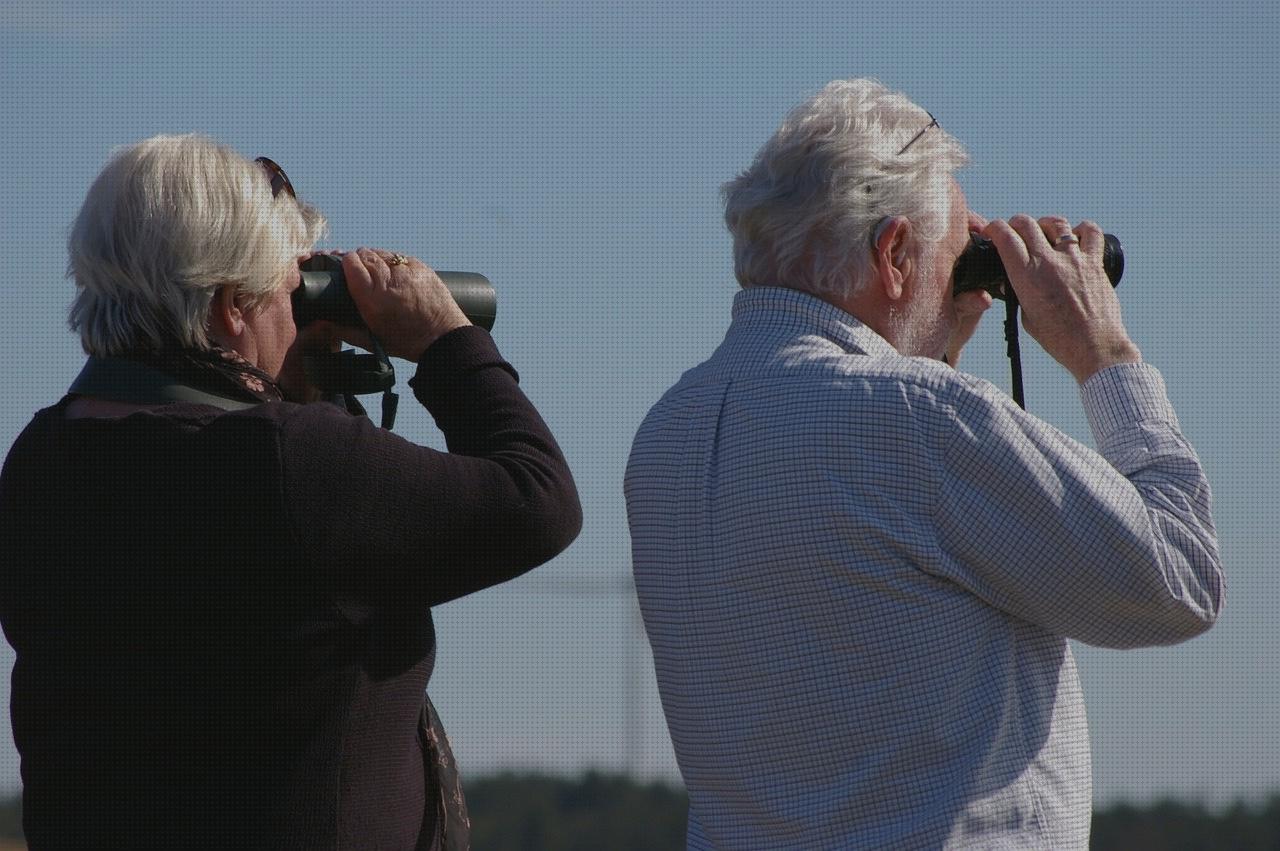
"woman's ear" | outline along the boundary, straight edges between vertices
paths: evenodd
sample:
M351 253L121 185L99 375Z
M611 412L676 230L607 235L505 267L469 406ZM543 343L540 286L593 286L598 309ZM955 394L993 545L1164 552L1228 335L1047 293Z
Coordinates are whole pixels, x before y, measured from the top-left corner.
M210 312L210 329L216 337L239 338L245 331L244 313L236 299L236 287L225 285L218 288L211 303Z

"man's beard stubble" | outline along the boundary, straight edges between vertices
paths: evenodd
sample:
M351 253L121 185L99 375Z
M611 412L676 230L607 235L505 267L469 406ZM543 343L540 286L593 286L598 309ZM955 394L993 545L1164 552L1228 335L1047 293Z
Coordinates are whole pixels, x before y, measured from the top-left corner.
M888 324L893 337L892 342L899 353L905 356L920 356L938 358L944 353L949 329L947 320L943 312L944 289L934 285L934 274L936 270L936 258L933 250L921 262L918 282L929 282L923 287L917 287L916 295L901 309L891 309Z

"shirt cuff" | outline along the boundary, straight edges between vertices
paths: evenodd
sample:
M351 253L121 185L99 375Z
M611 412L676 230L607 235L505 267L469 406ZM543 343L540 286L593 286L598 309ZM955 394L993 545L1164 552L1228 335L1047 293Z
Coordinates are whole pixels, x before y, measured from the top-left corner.
M1080 388L1083 405L1092 431L1100 451L1110 458L1115 451L1133 442L1130 438L1140 435L1147 451L1154 451L1163 440L1152 440L1157 434L1174 435L1179 431L1178 420L1167 395L1163 379L1156 368L1146 363L1123 363L1099 371L1085 381Z

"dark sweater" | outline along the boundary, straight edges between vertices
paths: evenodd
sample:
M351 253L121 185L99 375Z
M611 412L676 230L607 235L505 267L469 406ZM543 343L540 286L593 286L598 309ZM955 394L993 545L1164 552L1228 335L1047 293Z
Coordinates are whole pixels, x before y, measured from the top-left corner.
M410 386L448 439L448 454L420 447L329 404L269 403L235 413L183 402L114 418L66 418L67 400L38 413L14 444L0 477L0 622L17 655L11 694L12 729L22 760L25 830L31 848L101 847L366 849L411 847L434 828L434 807L427 806L418 720L436 649L430 607L515 577L563 551L581 528L581 512L571 475L549 431L484 331L469 326L442 337L424 353Z

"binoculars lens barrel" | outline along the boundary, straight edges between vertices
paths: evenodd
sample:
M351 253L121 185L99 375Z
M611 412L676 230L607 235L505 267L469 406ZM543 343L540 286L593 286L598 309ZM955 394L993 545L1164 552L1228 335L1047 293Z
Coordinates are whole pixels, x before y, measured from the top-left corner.
M327 320L342 325L363 327L364 323L347 289L340 256L320 253L300 263L301 284L292 294L292 306L295 324L301 327L318 320ZM470 322L487 330L492 330L496 317L496 293L492 285L483 275L467 272L437 271L444 284Z
M957 260L954 271L954 294L980 289L988 291L994 298L1005 299L1005 293L1012 293L1012 288L1009 284L1007 274L994 244L990 241L971 233L971 242ZM1117 286L1124 272L1124 255L1119 239L1111 234L1105 234L1103 264L1106 273L1113 286Z

